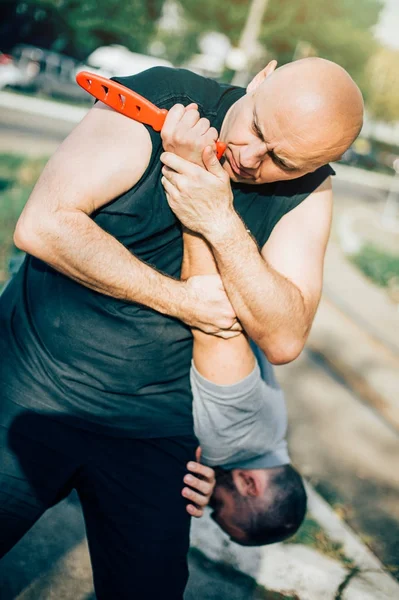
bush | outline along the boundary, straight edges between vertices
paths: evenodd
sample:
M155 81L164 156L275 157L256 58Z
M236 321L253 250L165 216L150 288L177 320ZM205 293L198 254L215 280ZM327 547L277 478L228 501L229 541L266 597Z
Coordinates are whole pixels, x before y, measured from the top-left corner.
M12 239L16 223L21 212L27 201L35 183L41 172L48 158L33 158L17 155L0 154L0 287L8 278L8 262L15 250Z
M376 284L383 287L388 287L390 281L399 279L399 256L385 251L371 244L365 244L359 252L351 257L352 262L368 277Z

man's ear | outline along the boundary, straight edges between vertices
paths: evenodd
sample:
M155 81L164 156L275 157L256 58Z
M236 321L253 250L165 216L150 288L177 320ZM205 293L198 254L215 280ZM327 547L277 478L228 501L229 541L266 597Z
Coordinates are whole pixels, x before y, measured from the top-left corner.
M247 93L254 91L264 80L274 72L277 66L277 61L272 59L265 68L260 71L251 81L248 85L246 89Z
M266 479L264 471L261 469L233 469L232 476L234 482L237 490L241 496L252 497L258 497L264 495L266 484Z

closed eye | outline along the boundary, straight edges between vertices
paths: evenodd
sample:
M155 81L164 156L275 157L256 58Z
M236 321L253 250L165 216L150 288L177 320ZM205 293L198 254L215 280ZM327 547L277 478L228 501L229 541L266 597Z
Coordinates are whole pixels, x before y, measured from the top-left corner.
M268 153L271 158L276 165L282 169L288 172L294 172L298 170L297 167L291 166L288 165L275 154L273 150L270 150ZM254 112L254 118L252 124L252 128L255 134L265 143L266 143L263 135L257 123L256 119L256 115Z
M255 120L254 120L252 124L252 128L256 135L264 142L265 142L263 135L258 126Z
M274 154L273 150L270 150L268 153L271 158L276 165L277 166L288 172L292 172L297 171L297 167L291 166L288 165L281 160L278 156Z

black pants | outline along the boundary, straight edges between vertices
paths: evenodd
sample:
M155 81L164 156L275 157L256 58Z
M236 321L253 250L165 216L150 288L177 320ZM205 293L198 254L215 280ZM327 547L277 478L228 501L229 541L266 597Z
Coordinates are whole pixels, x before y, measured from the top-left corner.
M46 510L67 496L73 488L77 490L83 510L93 571L95 589L98 600L128 599L132 600L168 598L177 600L182 598L188 575L186 559L189 542L189 518L181 492L187 461L193 458L196 445L194 436L142 440L111 437L85 431L67 418L21 408L10 402L1 400L0 411L0 556L4 556Z

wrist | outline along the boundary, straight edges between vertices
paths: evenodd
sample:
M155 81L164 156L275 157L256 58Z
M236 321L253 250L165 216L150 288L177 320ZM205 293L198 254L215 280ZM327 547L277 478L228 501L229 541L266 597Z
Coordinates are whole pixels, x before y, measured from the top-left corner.
M189 321L192 309L192 304L190 291L187 283L188 279L184 281L173 281L176 285L173 291L173 299L168 304L165 313L181 321L185 322Z
M241 234L246 231L244 224L238 214L233 209L223 214L219 213L217 218L215 218L210 226L203 235L210 244L215 248L222 244L232 241L236 238L237 234Z

